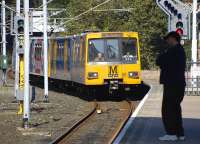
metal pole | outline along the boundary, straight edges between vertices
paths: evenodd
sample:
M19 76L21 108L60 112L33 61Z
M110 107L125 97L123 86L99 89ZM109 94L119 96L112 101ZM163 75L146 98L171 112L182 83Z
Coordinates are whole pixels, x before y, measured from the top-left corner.
M2 62L3 60L2 64L3 76L2 74L3 85L6 85L6 73L7 65L6 67L7 62L6 55L6 17L5 4L5 0L2 0L2 43L3 51Z
M24 77L25 82L24 87L24 113L23 117L24 123L24 128L28 128L29 127L28 123L29 125L30 108L29 97L29 54L30 56L29 51L30 51L29 32L29 0L24 0L24 10L25 18L24 22L25 20L24 29L24 39L25 37L24 44L24 74L25 72Z
M15 38L15 96L17 99L17 96L19 88L19 53L18 55L19 42L17 32L14 33L16 33ZM17 11L16 15L19 16L20 14L20 0L17 0L16 3L16 13Z
M6 56L6 23L5 8L5 0L2 0L2 36L3 50L3 56Z
M44 89L45 87L44 94L44 101L47 102L48 102L48 43L47 28L48 23L47 12L47 0L43 0L43 37L44 53L44 86L45 84Z
M197 62L197 16L196 18L197 10L197 0L193 0L193 23L192 28L193 26L192 30L193 28L192 37L192 60L193 62Z
M193 65L192 63L191 71L192 83L193 87L196 87L196 79L197 75L196 70L197 54L197 15L196 17L197 11L197 0L193 0L193 17L192 32L192 59Z

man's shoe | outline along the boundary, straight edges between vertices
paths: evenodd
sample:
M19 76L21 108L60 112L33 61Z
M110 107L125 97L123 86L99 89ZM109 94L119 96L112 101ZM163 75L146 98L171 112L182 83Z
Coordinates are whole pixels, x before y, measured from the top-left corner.
M174 141L178 140L178 137L175 135L164 135L164 136L157 138L161 141Z
M178 140L183 141L185 140L185 136L182 136L178 137Z

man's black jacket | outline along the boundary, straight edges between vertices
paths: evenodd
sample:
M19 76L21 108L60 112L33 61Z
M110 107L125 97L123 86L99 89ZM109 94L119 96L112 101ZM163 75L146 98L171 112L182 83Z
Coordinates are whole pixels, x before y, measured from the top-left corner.
M176 46L166 49L166 51L160 54L157 59L156 62L158 66L159 66L161 70L160 79L160 83L162 84L174 86L177 85L185 85L185 75L186 61L186 57L184 49L180 44L177 44Z

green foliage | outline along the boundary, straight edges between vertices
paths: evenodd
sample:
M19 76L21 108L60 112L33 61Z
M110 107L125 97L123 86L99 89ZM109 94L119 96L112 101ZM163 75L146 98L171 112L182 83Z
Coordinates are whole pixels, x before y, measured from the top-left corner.
M68 22L65 25L67 33L70 34L80 33L84 31L89 29L95 30L97 29L103 31L134 31L139 32L140 36L141 53L141 57L143 69L150 69L155 68L155 59L158 52L160 48L161 42L161 38L166 34L167 30L167 17L158 7L155 0L112 0L112 1L98 8L99 9L113 9L132 8L130 12L121 12L113 11L99 12L93 11L86 14L80 17L79 19ZM57 7L66 8L67 10L63 13L61 15L66 17L71 18L105 1L105 0L62 0L57 0L49 6L53 7Z

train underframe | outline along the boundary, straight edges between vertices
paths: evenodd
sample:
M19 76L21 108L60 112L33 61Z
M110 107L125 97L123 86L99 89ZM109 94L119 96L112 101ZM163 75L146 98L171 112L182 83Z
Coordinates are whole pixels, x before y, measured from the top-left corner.
M79 91L86 90L89 94L90 95L95 95L94 93L98 91L105 92L103 93L107 93L110 95L125 91L126 92L134 92L139 90L141 85L142 84L123 84L122 80L110 79L112 80L105 80L105 81L104 85L89 85L89 86L70 81L62 80L57 79L49 78L49 89L51 89L57 91L69 91L67 90L74 91ZM44 80L43 76L35 75L30 74L30 81L31 85L36 86L43 88L44 86Z

